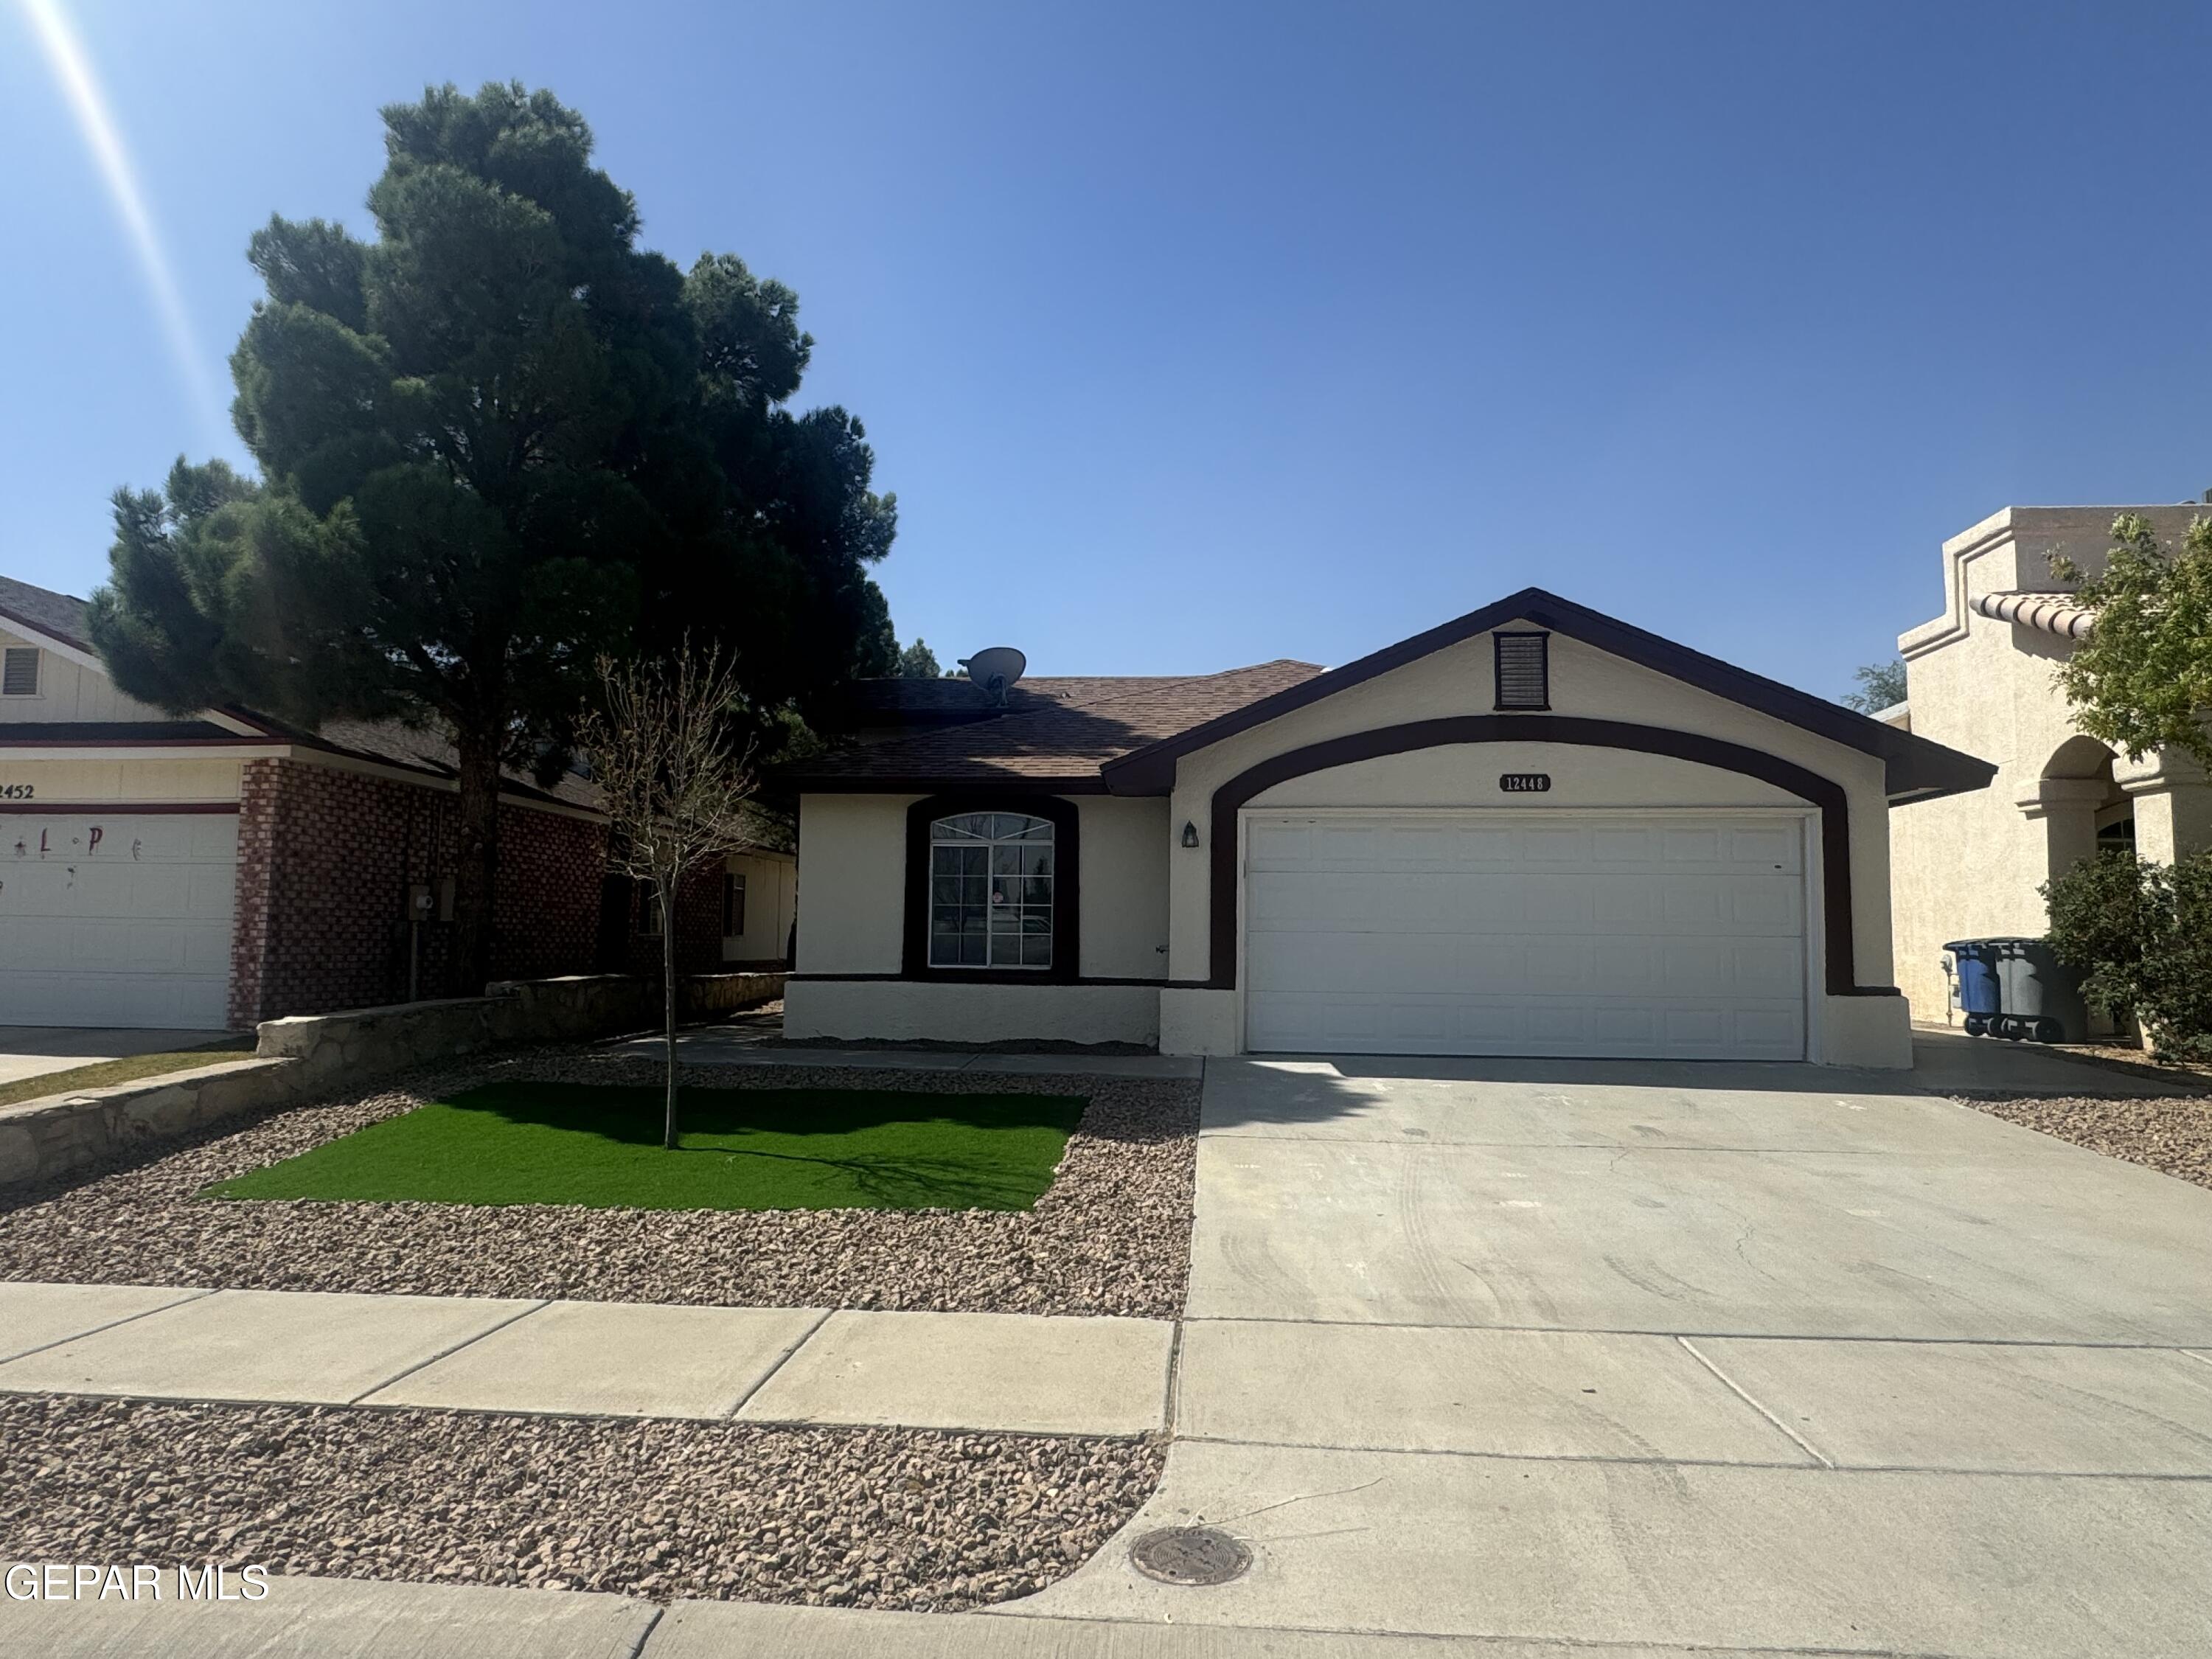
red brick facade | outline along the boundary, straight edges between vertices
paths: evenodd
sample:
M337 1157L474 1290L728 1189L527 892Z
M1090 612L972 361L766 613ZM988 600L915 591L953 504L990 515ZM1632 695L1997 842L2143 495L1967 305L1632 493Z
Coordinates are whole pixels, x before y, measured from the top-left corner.
M410 889L426 884L435 897L457 866L458 798L450 791L286 760L246 763L240 795L239 870L228 1012L234 1027L287 1014L384 1005L408 1000L411 956L416 994L425 998L475 994L482 988L459 985L451 957L452 923L434 920L410 927ZM635 939L634 919L604 918L611 938L603 938L605 827L594 820L514 805L501 805L492 956L495 977L539 977L625 965L634 948L638 970L658 971L658 941ZM720 878L711 874L687 891L678 920L679 967L687 972L720 964Z
M680 974L714 973L725 969L721 916L723 872L720 866L692 872L678 884L676 923L676 970ZM658 936L642 933L638 921L652 901L648 889L641 884L631 894L631 921L627 945L621 960L628 972L656 975L661 969L661 942Z

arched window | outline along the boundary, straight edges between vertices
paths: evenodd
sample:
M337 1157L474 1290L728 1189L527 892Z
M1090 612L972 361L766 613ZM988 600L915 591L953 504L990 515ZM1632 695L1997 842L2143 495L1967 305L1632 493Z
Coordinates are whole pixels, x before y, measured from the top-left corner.
M978 811L933 819L930 827L928 960L929 967L1048 969L1053 966L1055 827L1045 818L1019 813Z

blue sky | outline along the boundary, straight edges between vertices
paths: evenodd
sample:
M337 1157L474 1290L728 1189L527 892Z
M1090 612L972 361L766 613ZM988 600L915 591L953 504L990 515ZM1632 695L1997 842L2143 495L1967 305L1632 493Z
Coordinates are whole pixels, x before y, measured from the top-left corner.
M594 124L604 165L640 199L647 241L679 259L726 249L795 286L817 347L802 403L842 402L866 420L902 532L880 574L903 639L924 635L945 659L990 642L1020 645L1038 672L1197 672L1282 655L1340 663L1531 582L1827 695L1937 607L1939 541L2007 502L2182 501L2212 485L2203 75L2212 9L2006 5L1014 5L300 4L297 0L84 0L69 6L139 175L195 346L187 372L70 109L33 44L25 0L0 0L1 313L7 323L0 572L82 592L104 575L112 489L156 483L176 453L240 452L209 395L255 295L244 242L272 210L367 222L360 203L381 161L377 107L437 82L514 77L550 88Z

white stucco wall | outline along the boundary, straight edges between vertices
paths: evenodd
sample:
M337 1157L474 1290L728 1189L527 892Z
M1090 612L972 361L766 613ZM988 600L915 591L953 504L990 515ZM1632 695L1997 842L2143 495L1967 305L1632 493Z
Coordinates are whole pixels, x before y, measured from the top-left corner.
M1803 807L1804 802L1778 787L1735 773L1665 756L1570 744L1519 742L1450 745L1364 760L1291 779L1263 791L1249 805L1255 810L1268 807L1401 807L1480 805L1488 808L1629 807L1651 805ZM1552 776L1553 788L1540 794L1501 795L1497 779L1504 772L1543 772Z
M2075 856L2055 845L2049 822L2024 810L2059 750L2079 734L2053 674L2074 647L2057 635L1973 613L1971 600L1994 592L2063 590L2049 567L2051 553L2062 552L2091 572L2102 568L2112 519L2124 511L2142 512L2162 537L2178 539L2203 507L2186 505L2146 507L2008 507L1943 544L1943 611L1899 638L1907 668L1911 731L1996 764L1999 774L1987 790L1899 806L1891 814L1892 896L1899 981L1921 1018L1942 1021L1948 995L1940 947L1949 939L1988 935L2040 935L2048 929L2048 909L2036 890Z
M1080 857L1080 973L1084 977L1159 979L1166 973L1168 929L1169 803L1164 798L1078 797Z
M935 981L844 981L793 978L786 988L785 1035L789 1037L866 1038L978 1043L1018 1040L1153 1046L1159 1039L1159 992L1152 988L1054 984L963 984Z
M723 937L721 958L727 963L780 960L784 957L794 911L796 890L796 862L790 857L775 853L753 853L730 856L725 867L727 873L744 876L746 881L745 926L740 933Z
M801 973L896 973L902 966L907 814L918 795L809 794L802 798L799 819L800 874L805 890L798 966ZM1167 917L1168 803L1161 798L1075 797L1081 863L1079 973L1085 977L1158 979L1164 974Z
M807 794L799 802L799 880L805 894L796 965L799 973L898 973L902 966L906 814L918 797L911 795Z

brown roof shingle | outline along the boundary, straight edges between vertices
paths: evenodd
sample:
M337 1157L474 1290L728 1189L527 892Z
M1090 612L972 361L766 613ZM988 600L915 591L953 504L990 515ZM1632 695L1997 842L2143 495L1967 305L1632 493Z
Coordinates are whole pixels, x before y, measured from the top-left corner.
M1210 675L1187 677L1060 677L1024 680L1010 696L1007 708L992 717L844 749L787 769L783 780L801 788L860 789L895 787L904 782L1057 781L1098 783L1103 763L1303 682L1324 671L1317 665L1282 659ZM961 682L908 682L916 685L957 684Z

